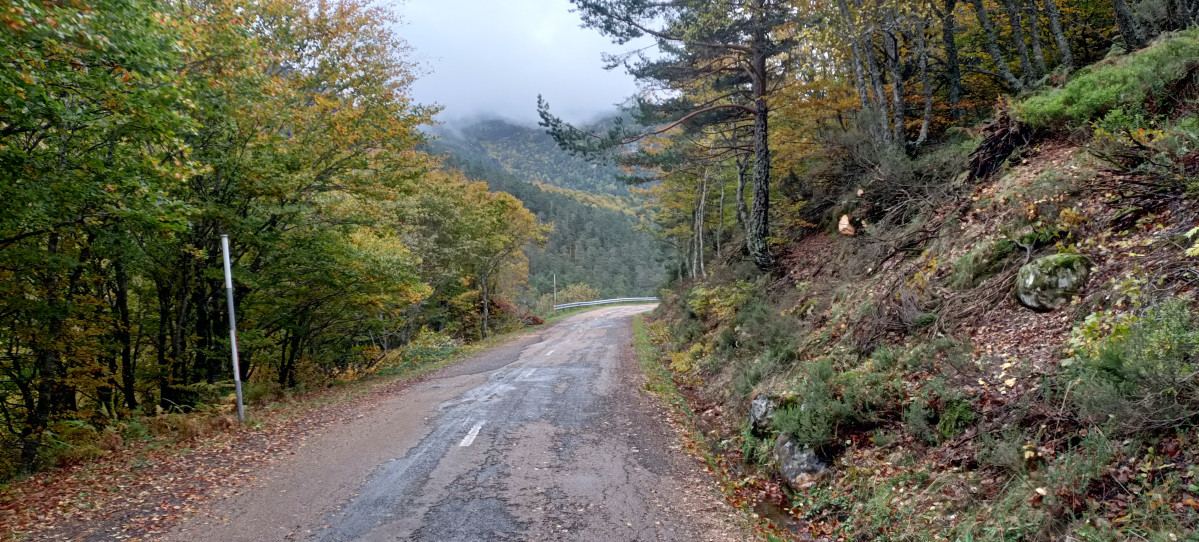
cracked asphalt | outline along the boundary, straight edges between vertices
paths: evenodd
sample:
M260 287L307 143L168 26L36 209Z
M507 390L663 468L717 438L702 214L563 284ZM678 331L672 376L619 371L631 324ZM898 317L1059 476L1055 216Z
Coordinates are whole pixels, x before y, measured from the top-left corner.
M618 541L687 540L746 540L736 524L741 515L716 495L715 480L681 450L679 436L665 418L665 408L647 393L631 347L631 316L653 307L625 305L582 313L446 368L361 415L358 419L298 444L294 457L262 469L253 486L214 504L207 512L184 520L171 536L172 540L454 541L557 540Z

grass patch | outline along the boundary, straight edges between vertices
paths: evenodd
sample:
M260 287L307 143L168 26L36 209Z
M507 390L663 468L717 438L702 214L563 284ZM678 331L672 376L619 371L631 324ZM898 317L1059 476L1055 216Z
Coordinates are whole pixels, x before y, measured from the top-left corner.
M1020 120L1034 127L1043 128L1066 125L1076 127L1083 127L1117 109L1127 106L1138 106L1147 102L1165 102L1169 100L1170 88L1194 70L1199 53L1199 28L1192 28L1160 41L1146 49L1083 69L1063 87L1046 91L1031 97L1016 106L1016 113Z

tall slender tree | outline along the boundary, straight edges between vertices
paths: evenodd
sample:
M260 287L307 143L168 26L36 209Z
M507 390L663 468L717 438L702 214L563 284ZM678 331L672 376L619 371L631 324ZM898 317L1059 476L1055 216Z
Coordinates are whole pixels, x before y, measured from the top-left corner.
M784 0L739 0L729 3L686 0L665 3L652 0L574 0L585 26L599 30L620 45L647 35L655 40L662 55L654 59L629 55L615 59L611 66L624 65L638 80L682 96L657 102L639 101L636 117L643 129L631 129L621 122L604 136L597 137L573 127L551 114L545 101L538 101L542 124L569 151L590 154L616 150L631 142L678 127L693 129L704 126L752 121L753 168L752 203L746 222L746 243L749 254L760 269L769 270L775 265L768 245L770 205L771 154L768 140L770 108L768 97L779 87L778 67L769 60L786 50L787 44L772 31L778 26L794 19L795 12Z

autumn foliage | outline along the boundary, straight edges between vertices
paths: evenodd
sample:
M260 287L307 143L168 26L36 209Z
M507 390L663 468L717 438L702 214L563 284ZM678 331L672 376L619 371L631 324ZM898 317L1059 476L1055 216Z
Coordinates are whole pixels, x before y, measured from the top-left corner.
M488 299L514 290L526 277L523 249L542 240L545 228L512 196L489 193L483 184L439 171L437 161L417 150L434 109L412 102L407 90L418 69L406 59L407 45L393 33L395 14L365 2L242 1L152 2L141 0L13 1L0 14L0 196L5 202L0 227L0 479L53 465L73 434L97 433L132 416L185 411L223 401L232 381L219 234L231 236L243 380L292 388L374 369L423 328L468 340L517 315L494 314Z

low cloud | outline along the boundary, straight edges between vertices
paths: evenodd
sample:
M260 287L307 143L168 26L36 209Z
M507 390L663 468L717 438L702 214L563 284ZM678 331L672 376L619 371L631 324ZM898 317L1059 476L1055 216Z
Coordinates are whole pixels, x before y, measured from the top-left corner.
M537 123L536 98L541 93L558 115L575 122L585 122L607 113L637 91L633 78L620 69L609 71L603 69L602 52L619 52L630 46L617 46L594 30L581 28L568 0L411 0L398 7L404 22L397 31L414 48L410 58L422 64L427 73L413 84L413 95L419 103L436 103L446 107L438 119L450 123L470 118L498 117L529 125Z

